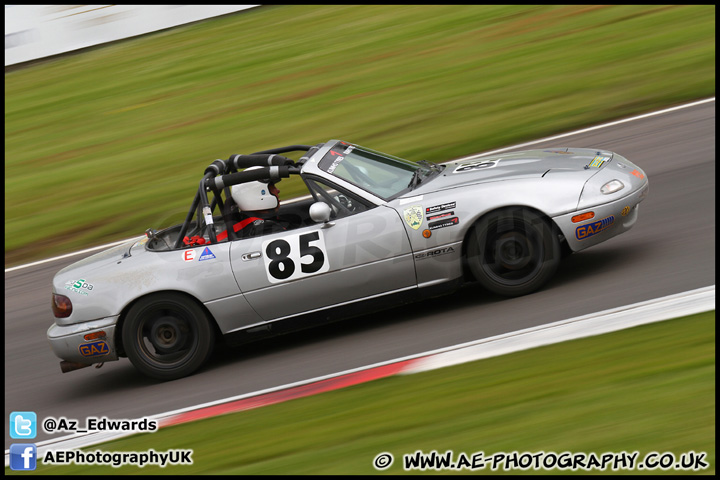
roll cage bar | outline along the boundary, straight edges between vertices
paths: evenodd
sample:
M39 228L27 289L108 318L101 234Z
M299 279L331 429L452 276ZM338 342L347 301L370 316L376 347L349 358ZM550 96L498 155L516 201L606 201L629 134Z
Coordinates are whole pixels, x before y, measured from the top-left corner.
M225 190L226 199L230 198L230 187L238 184L261 180L276 182L283 178L287 178L292 174L299 174L303 165L319 148L322 144L317 146L303 145L293 145L260 151L249 155L233 154L226 160L215 160L205 170L196 195L180 230L174 249L182 248L183 240L195 215L197 216L198 228L201 235L204 230L210 240L211 245L217 243L212 213L217 205L227 225L230 225L230 202L224 203L221 197L221 192ZM295 151L302 151L309 152L296 162L280 154ZM235 231L231 228L227 229L229 240L235 240ZM207 191L213 191L214 197L211 204L208 199ZM254 166L263 167L249 171L237 171Z

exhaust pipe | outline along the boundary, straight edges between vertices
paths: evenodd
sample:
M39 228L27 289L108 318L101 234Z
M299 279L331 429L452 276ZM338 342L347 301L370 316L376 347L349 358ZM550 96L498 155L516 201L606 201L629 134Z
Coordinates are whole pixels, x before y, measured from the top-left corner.
M62 361L61 360L60 365L62 373L66 373L75 370L91 366L91 364L80 363L76 362Z

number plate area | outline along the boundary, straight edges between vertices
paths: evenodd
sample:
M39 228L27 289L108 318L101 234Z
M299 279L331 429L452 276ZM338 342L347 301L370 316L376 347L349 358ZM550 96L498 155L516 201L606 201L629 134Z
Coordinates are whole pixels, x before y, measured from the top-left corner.
M312 232L286 236L265 241L262 245L263 259L268 280L274 284L293 280L326 272L329 270L329 261L322 230Z

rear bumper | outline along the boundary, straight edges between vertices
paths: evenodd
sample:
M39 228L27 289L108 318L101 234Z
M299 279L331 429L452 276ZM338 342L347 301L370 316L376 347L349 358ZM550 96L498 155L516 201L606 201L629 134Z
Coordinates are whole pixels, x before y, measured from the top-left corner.
M627 231L634 226L638 218L639 204L645 197L650 189L647 180L644 185L640 188L626 196L608 203L597 205L553 218L553 219L564 235L571 250L576 252L598 244L615 236ZM592 211L594 215L591 219L576 223L571 222L574 216Z
M47 330L47 337L51 347L56 356L65 361L89 364L100 363L108 361L119 360L115 346L115 334L118 316L114 316L93 321L63 326L54 324ZM104 335L88 340L84 339L87 334L104 332Z

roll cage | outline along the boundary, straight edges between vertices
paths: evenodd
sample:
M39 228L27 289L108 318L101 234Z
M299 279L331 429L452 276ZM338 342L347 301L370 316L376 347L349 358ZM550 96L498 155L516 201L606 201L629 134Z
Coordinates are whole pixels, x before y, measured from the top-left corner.
M192 224L200 235L209 238L211 244L217 243L212 211L217 207L221 213L226 225L231 225L231 196L230 187L238 184L261 180L276 182L293 174L300 174L302 166L323 144L315 146L305 145L293 145L260 151L249 155L233 154L226 160L215 160L206 168L191 206L174 243L173 249L183 248L183 240ZM279 154L297 151L307 152L297 162ZM232 241L237 239L233 228L227 228L228 240ZM262 167L249 171L237 171L250 167ZM212 202L209 201L208 194L211 190L214 194ZM224 190L226 202L221 199ZM197 222L192 221L197 217Z

